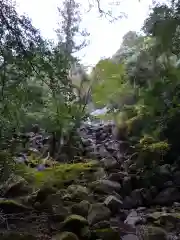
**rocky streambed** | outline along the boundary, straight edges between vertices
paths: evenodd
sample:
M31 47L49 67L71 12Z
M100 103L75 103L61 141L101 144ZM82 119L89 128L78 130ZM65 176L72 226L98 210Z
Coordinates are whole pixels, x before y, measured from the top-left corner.
M1 192L0 207L1 211L0 218L0 235L2 240L19 239L23 240L36 239L69 240L95 239L107 240L112 238L126 240L153 240L180 239L180 167L177 165L171 165L167 164L159 166L154 170L143 173L134 167L134 162L129 162L127 168L128 154L130 147L127 141L123 140L115 140L112 133L112 123L93 126L82 125L80 131L82 142L80 147L87 160L75 162L70 164L58 163L52 166L47 164L44 168L38 169L29 167L23 168L24 164L21 155L21 161L17 159L18 170L9 178L7 182L0 187ZM32 133L33 146L37 151L41 151L40 145L44 146L43 142L44 138L36 133ZM96 162L91 160L96 158Z

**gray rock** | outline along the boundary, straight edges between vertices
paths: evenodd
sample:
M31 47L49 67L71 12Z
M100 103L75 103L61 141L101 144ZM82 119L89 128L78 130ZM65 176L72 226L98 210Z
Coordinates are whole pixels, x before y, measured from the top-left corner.
M120 192L121 188L121 185L117 182L112 181L108 180L99 180L93 183L92 184L93 189L97 192L110 193L114 192L112 191L119 192Z
M159 168L160 174L167 175L169 175L170 177L171 173L171 165L167 164L163 164L165 165L161 165Z
M127 195L129 195L131 193L132 189L131 177L129 176L125 177L124 177L122 185L122 189L124 194Z
M173 179L174 185L175 183L178 187L180 184L180 171L178 171L174 173L173 175Z
M173 187L172 187L165 189L159 193L155 199L154 198L154 202L155 204L164 205L169 205L174 203L175 202L176 202L180 201L180 193L178 189Z
M118 172L116 173L111 173L108 178L109 180L118 182L122 182L125 176L126 178L127 174L128 173L122 172Z
M71 207L71 212L74 214L81 215L79 216L87 217L90 206L90 203L88 201L84 200L79 203L75 204Z
M71 198L72 199L87 200L89 199L89 195L90 193L88 189L89 188L84 187L86 186L76 185L70 185L69 187L68 185L67 192L70 194Z
M97 204L92 204L89 210L88 215L88 221L90 225L96 224L97 223L101 221L108 220L109 220L110 216L111 216L111 212L110 211L107 207L100 203L95 203Z
M120 152L126 152L128 150L129 146L129 142L127 141L120 141L119 144L119 148Z
M176 207L180 207L180 203L178 202L174 202L173 206Z
M133 199L129 196L126 196L123 201L123 208L126 209L132 209L134 207L134 203Z
M0 185L0 188L1 196L6 197L14 197L26 195L32 191L32 190L27 181L23 178L19 176L13 175L4 183L5 184Z
M132 190L131 197L133 200L134 207L144 206L143 205L143 200L142 193L142 189L135 189L133 192Z
M118 210L122 207L123 203L121 200L116 197L112 195L109 196L105 199L104 204L113 212L118 212Z
M115 169L119 167L119 165L115 159L109 158L103 158L100 162L106 170L108 170Z
M138 229L138 234L137 234L140 238L144 239L153 240L168 240L166 231L161 228L152 226L140 226Z
M105 220L103 221L101 221L93 225L93 229L100 229L109 228L110 226L110 222Z
M123 222L129 225L134 226L139 223L142 223L143 222L143 218L142 217L138 215L137 211L133 210L127 217L125 221Z
M109 142L108 140L107 148L108 150L112 150L117 151L119 150L119 143L115 141L110 140Z
M140 192L143 199L143 203L147 205L150 205L152 203L153 199L151 192L149 189L141 188L143 189L139 189Z
M174 183L172 181L168 181L164 183L163 188L166 188L173 187Z
M110 157L110 155L103 145L100 145L98 151L101 157L103 158Z
M134 234L129 234L122 236L122 240L139 240L139 238Z

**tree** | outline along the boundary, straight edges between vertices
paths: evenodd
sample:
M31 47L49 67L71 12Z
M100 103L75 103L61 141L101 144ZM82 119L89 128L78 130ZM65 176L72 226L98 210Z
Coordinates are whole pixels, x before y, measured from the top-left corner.
M180 38L179 23L179 15L180 11L179 6L180 2L178 1L170 1L169 5L163 4L156 4L148 18L146 20L143 29L147 34L157 38L158 43L157 46L158 52L167 52L172 53L176 55L179 55L180 51L179 45L178 43Z
M59 38L59 45L60 49L64 51L65 55L72 61L73 54L79 51L83 48L87 46L87 42L85 38L89 35L86 31L87 30L80 30L81 16L80 9L80 5L74 0L65 0L63 3L63 7L58 9L61 20L62 19L59 25L60 28L56 30ZM79 44L75 43L77 42L78 35L81 39L83 36L83 41Z
M92 74L94 79L94 83L92 89L92 95L93 99L97 106L102 107L104 107L111 104L111 105L116 103L117 104L122 106L126 102L128 102L128 98L131 91L128 87L128 82L126 81L125 70L124 65L122 64L115 63L109 59L105 59L100 61L99 62L95 67ZM129 95L128 93L129 90Z
M36 29L32 25L30 20L25 16L19 16L16 11L15 6L9 1L5 0L0 3L1 7L0 12L1 29L0 48L1 63L0 80L1 99L0 106L1 116L0 125L1 129L0 136L0 148L4 148L4 144L11 139L13 133L18 133L21 128L34 123L40 123L43 128L52 133L52 141L49 149L52 157L57 158L62 147L62 139L64 139L64 145L73 149L73 139L76 134L76 129L85 115L84 104L77 100L73 90L74 87L69 77L70 59L62 48L44 40ZM72 158L75 153L72 151Z
M0 88L1 92L0 101L1 102L0 107L1 115L2 117L0 122L1 126L0 138L3 142L4 137L11 133L14 128L16 129L21 126L21 121L26 109L27 110L30 105L25 100L29 99L32 90L31 85L29 81L34 75L31 63L34 58L35 51L40 47L42 40L39 33L32 25L30 21L27 17L23 16L18 16L15 7L11 1L5 0L0 2L0 21L1 25L0 30L0 52L1 62L0 71ZM41 90L37 88L37 92L41 94ZM38 98L33 98L33 101L30 100L29 103L34 101Z

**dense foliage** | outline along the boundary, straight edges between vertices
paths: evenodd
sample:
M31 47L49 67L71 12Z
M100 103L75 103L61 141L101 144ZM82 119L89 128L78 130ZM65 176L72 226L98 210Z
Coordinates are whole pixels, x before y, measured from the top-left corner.
M179 60L179 56L180 52L179 47L179 1L173 1L166 4L156 4L152 10L148 18L145 20L143 28L144 33L142 35L134 32L128 32L124 37L121 47L112 58L112 59L101 61L95 66L105 75L98 74L101 84L105 88L94 88L94 95L101 99L101 102L105 101L106 104L110 104L111 100L106 97L108 91L108 96L112 96L115 101L116 117L119 112L119 116L126 115L125 119L128 129L128 135L141 153L143 160L149 156L151 151L159 152L163 152L164 160L171 163L179 160L179 136L180 130L178 122L180 118L179 109L180 96L179 94L180 84L179 79L180 75ZM130 91L134 97L132 102L128 98L123 102L119 100L123 95L127 97ZM162 161L162 157L158 157L153 161L157 160L156 164ZM119 85L113 84L114 78ZM115 68L116 64L119 64L119 69ZM149 157L150 160L153 165L152 157ZM145 150L148 154L142 155ZM114 68L109 67L114 64ZM115 96L119 94L119 99Z
M74 37L79 30L80 19L78 17L78 6L74 1L64 2L64 8L60 11L62 23L61 29L57 30L60 35L58 44L51 43L42 38L37 29L33 27L30 20L25 16L19 16L14 5L11 1L5 0L0 2L0 18L1 24L0 33L0 59L1 63L0 70L0 89L1 93L0 108L1 113L0 126L0 149L6 149L13 144L9 141L16 136L15 140L20 131L27 131L30 126L37 123L48 132L52 134L52 138L50 150L50 155L56 158L63 144L69 147L76 137L76 130L82 120L86 115L86 100L77 95L80 91L80 86L74 85L71 80L69 72L73 63L79 61L73 55L73 50L80 50L84 43L79 46L75 45ZM72 149L70 158L75 154ZM17 150L11 147L11 151Z

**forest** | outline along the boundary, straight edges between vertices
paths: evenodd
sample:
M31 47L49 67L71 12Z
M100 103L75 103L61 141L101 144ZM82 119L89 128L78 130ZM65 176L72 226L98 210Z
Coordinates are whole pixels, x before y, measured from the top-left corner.
M19 15L15 3L9 0L0 0L0 144L0 240L107 240L113 238L117 240L180 240L180 91L180 0L174 0L154 3L144 23L140 32L128 31L124 36L120 47L114 55L100 60L89 73L75 54L88 45L88 30L80 28L81 19L80 4L74 0L64 0L63 5L57 9L61 20L56 30L58 41L54 42L44 38L27 15ZM100 0L96 0L94 4L89 4L93 8L97 8L101 17L122 21L110 12L103 9ZM106 112L95 116L91 111L106 108ZM77 44L76 36L81 35L81 43Z

